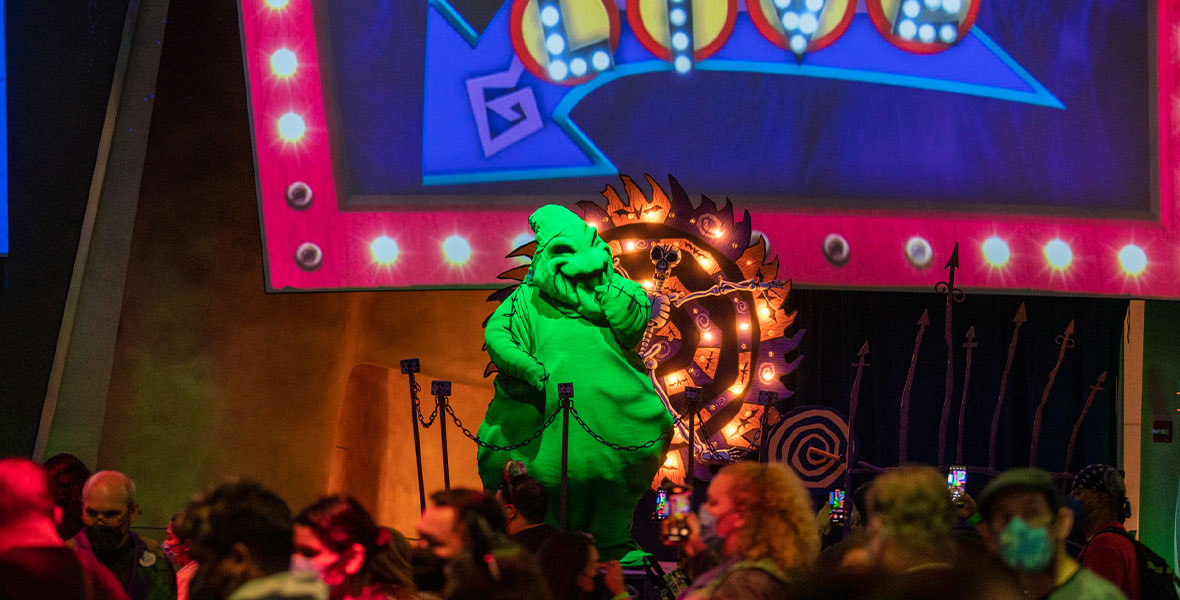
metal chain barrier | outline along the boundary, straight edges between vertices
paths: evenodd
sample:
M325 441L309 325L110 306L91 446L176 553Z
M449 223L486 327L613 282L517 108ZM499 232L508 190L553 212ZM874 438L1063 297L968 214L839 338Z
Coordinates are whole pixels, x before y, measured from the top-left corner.
M438 402L435 403L435 407L430 416L429 420L425 420L422 414L421 407L421 403L418 397L417 393L421 391L421 386L415 381L413 384L413 391L412 398L417 419L424 428L430 428L435 421L438 415Z
M511 451L526 446L536 439L552 424L555 419L562 411L560 407L556 408L553 413L549 416L539 429L523 441L515 444L500 446L489 443L480 439L466 427L454 412L449 402L445 407L446 412L464 435L479 446L494 451Z
M663 432L656 438L640 444L634 445L623 445L608 441L602 436L593 431L583 420L575 408L571 398L570 405L570 413L578 424L596 441L617 451L634 452L651 447L660 442L671 439L674 434L675 428L675 423Z
M538 430L519 443L501 446L489 443L481 439L464 425L460 418L455 414L451 405L447 403L444 408L446 413L465 436L479 446L492 451L508 451L515 450L528 445L536 439L551 425L562 410L559 405L545 421ZM672 425L657 437L642 444L632 445L623 445L611 442L595 432L584 422L574 407L571 398L570 403L570 412L579 425L594 439L598 442L617 451L633 452L651 447L660 442L672 439L676 427L680 422L683 416L677 416ZM436 417L437 409L437 405L428 423L423 421L424 427L430 427ZM417 417L422 420L420 410Z

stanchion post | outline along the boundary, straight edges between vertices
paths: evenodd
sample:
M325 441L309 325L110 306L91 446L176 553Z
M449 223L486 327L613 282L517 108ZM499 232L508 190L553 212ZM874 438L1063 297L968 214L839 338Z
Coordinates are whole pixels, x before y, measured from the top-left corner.
M444 482L444 489L450 491L449 462L449 457L446 426L446 415L448 398L451 394L451 381L436 380L431 382L431 393L436 399L441 435Z
M424 512L426 505L422 461L418 423L418 405L415 379L414 374L420 372L420 364L418 358L400 360L402 374L408 374L411 399L411 404L410 408L415 450L420 502L420 510Z
M688 457L685 484L690 490L695 490L695 457L696 427L696 419L699 408L698 404L700 396L701 387L686 386L683 392L689 419ZM696 507L694 491L689 493L690 506L694 511Z
M778 398L777 392L760 389L756 403L762 405L763 409L761 417L759 451L759 462L764 464L769 462L769 454L768 441L769 443L768 418L769 408L777 402Z
M569 432L569 419L573 389L572 383L559 383L557 388L563 416L561 451L560 489L560 513L559 524L561 532L567 531L568 489L568 454Z

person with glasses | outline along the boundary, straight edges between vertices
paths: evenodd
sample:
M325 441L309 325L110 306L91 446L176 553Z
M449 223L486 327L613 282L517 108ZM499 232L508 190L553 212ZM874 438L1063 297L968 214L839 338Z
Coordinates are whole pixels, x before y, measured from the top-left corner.
M190 556L191 542L188 538L181 539L175 534L182 514L176 513L171 519L167 527L165 540L161 545L163 551L176 570L177 582L177 600L188 600L190 584L199 567L198 563Z
M82 515L83 529L74 539L79 553L91 553L119 579L131 600L171 600L177 597L176 578L173 568L155 541L144 539L131 531L131 525L138 511L134 482L125 474L114 471L100 471L89 478L82 490Z

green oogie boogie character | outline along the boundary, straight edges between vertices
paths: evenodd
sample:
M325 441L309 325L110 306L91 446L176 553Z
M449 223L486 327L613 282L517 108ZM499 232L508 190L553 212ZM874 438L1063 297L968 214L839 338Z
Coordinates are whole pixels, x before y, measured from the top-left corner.
M486 348L499 373L494 380L495 394L478 434L482 440L501 446L519 443L538 430L560 405L557 384L573 383L575 410L590 429L612 443L634 446L658 438L672 426L672 419L656 394L635 350L652 315L651 303L640 285L615 273L610 249L593 228L567 208L547 204L528 218L537 243L529 273L487 321L485 332ZM568 528L592 533L604 560L618 558L634 547L630 533L633 512L659 468L668 449L668 437L637 451L615 450L593 439L583 428L570 419L568 470ZM547 522L558 524L561 447L561 423L558 419L530 444L513 451L478 450L480 477L488 490L500 483L506 460L523 460L531 474L548 488L550 499Z

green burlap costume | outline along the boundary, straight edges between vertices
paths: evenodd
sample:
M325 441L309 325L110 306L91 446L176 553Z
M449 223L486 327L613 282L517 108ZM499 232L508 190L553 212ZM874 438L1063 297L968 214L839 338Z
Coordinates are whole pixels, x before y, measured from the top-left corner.
M499 372L495 379L495 394L478 434L480 438L496 445L516 444L535 432L558 406L557 384L568 382L574 385L573 405L588 426L609 441L628 446L656 439L672 425L672 419L657 396L635 350L651 315L651 304L640 285L615 273L609 246L582 219L564 207L549 205L538 210L528 219L538 241L531 268L523 283L504 300L486 324L485 337L489 354ZM666 439L636 452L617 451L596 441L571 419L569 441L568 528L592 533L604 559L618 558L632 547L630 529L634 511L644 491L649 488L669 446ZM551 493L547 522L558 524L562 420L558 418L536 441L510 453L480 448L478 460L481 479L488 490L498 486L506 459L522 460Z

